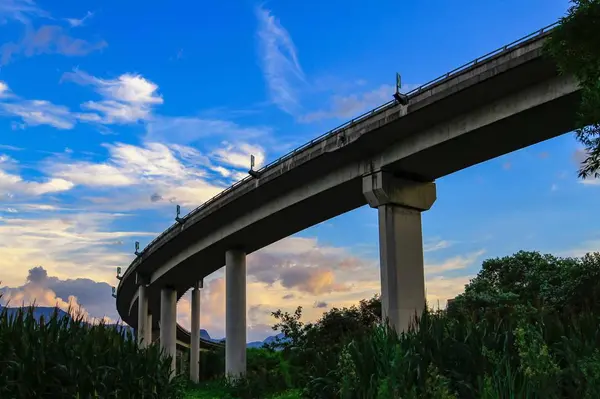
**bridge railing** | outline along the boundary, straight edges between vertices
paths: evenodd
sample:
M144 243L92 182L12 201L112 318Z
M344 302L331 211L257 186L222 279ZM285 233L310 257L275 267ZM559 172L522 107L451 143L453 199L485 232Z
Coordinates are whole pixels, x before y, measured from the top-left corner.
M473 60L442 75L406 93L408 97L416 95L427 89L434 87L444 80L460 73L465 70L515 47L532 38L546 34L561 23L558 21L510 43ZM350 126L370 117L394 104L394 100L390 101L360 115L317 137L260 168L257 172L260 174L291 158L300 151L317 144L329 138L338 134ZM210 205L253 178L252 176L248 175L222 191L187 214L181 219L186 220ZM142 254L163 237L175 229L178 223L175 223L168 228L150 242L141 252Z

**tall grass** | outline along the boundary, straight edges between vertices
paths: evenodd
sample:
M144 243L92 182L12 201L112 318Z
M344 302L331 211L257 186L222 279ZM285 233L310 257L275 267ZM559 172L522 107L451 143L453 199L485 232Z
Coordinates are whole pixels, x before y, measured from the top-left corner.
M386 326L374 326L371 332L347 345L341 354L338 367L329 380L313 380L305 392L311 397L354 399L387 398L494 398L600 398L600 317L589 312L571 316L539 313L511 320L459 320L450 318L443 312L430 313L426 311L419 321L419 327L399 335Z
M180 378L170 379L170 359L162 355L158 346L154 345L141 349L130 331L107 325L103 322L95 324L87 323L82 314L69 309L70 317L60 317L57 307L49 320L36 320L33 306L17 309L11 316L5 307L0 312L0 398L180 398L183 394L183 385Z

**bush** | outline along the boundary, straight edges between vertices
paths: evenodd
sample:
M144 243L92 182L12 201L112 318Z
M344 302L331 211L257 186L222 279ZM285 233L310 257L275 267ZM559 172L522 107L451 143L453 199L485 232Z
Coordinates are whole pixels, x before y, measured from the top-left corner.
M600 254L589 254L582 258L558 258L533 252L520 252L512 256L485 261L480 273L466 288L465 292L446 310L437 311L425 310L418 321L417 327L399 335L388 327L374 321L364 334L362 327L350 342L345 343L337 353L318 352L313 362L319 364L337 359L336 366L312 375L304 389L304 397L317 398L499 398L516 397L539 398L600 398L600 323ZM329 335L318 332L323 328L320 321L310 330L324 339ZM305 330L295 346L301 348L311 333Z
M88 324L81 314L76 314L69 309L70 316L59 317L57 308L48 320L34 318L34 306L26 308L20 308L11 316L5 307L0 312L0 398L31 398L36 397L69 398L180 398L183 394L183 384L180 378L169 379L171 359L162 355L157 345L153 345L141 350L130 331L103 324Z
M281 352L266 348L248 348L247 353L247 372L245 378L229 381L224 376L224 370L214 374L210 378L206 378L206 373L202 377L202 382L197 385L191 385L191 391L195 397L211 397L220 393L219 399L232 398L242 399L249 398L253 399L269 397L274 394L288 391L292 386L288 362L284 360ZM224 362L224 353L221 351L202 353L201 358L205 358L208 363L213 359Z
M230 391L233 396L237 398L259 398L266 397L272 394L285 391L292 387L291 377L289 371L289 365L287 361L283 359L282 353L271 349L259 348L251 348L247 350L247 372L245 378L241 379L230 384Z

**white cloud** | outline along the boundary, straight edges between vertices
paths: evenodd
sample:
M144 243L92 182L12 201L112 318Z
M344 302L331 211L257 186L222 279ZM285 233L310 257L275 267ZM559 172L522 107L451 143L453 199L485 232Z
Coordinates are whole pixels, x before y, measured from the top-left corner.
M12 116L16 116L20 117L25 125L33 126L44 125L49 125L59 129L72 129L76 122L76 117L71 113L67 107L53 104L44 100L21 100L16 102L6 103L0 102L0 112Z
M78 120L83 121L94 121L101 118L93 114L73 113L68 107L54 104L48 101L36 99L32 100L22 98L12 93L5 82L0 81L0 113L7 116L20 118L21 123L13 122L12 125L13 130L23 129L30 126L48 125L63 130L68 130L73 128L76 124Z
M7 84L5 82L1 81L0 82L0 98L2 98L8 96L9 92L9 88Z
M86 15L80 19L72 18L67 18L65 19L69 24L72 27L76 27L83 26L86 20L92 17L93 17L94 13L87 11Z
M71 310L84 316L93 322L104 318L105 322L115 322L118 318L115 306L106 306L112 302L110 285L104 282L98 282L88 278L69 278L63 279L53 276L49 276L47 271L43 266L30 267L24 284L17 286L5 286L0 289L2 296L0 303L7 304L14 306L35 304L36 306L49 307L57 306L66 312L71 304Z
M0 150L15 151L22 151L23 149L24 148L8 145L0 144Z
M15 20L25 24L29 22L31 17L49 17L49 14L37 6L34 0L2 0L0 3L0 24L6 23L10 20Z
M185 145L193 144L209 137L221 136L231 138L237 140L242 139L247 140L257 139L270 133L270 129L263 127L245 127L231 121L212 118L212 119L189 117L171 117L157 116L147 123L147 131L144 140L148 142L158 142L173 143Z
M96 164L79 162L71 164L56 164L52 172L55 176L59 176L79 185L96 186L112 186L116 187L123 186L128 186L135 183L131 177L124 174L115 166L107 164Z
M6 156L0 156L0 195L11 198L17 196L17 197L36 196L52 193L56 193L69 190L73 187L73 183L64 179L58 178L51 178L41 182L24 180L20 175L8 172L8 169L13 168L14 161Z
M126 266L131 259L131 251L126 251L122 245L115 245L115 242L136 237L154 237L157 232L131 231L118 230L112 227L114 222L125 217L121 214L84 211L78 213L57 213L45 214L41 217L30 218L25 214L15 217L0 217L0 253L0 270L2 270L2 283L10 285L17 285L22 281L28 268L41 264L51 273L60 278L88 277L98 281L112 281L117 266Z
M93 43L82 39L72 37L66 33L61 26L44 25L37 30L26 24L26 35L18 42L10 42L3 44L0 48L0 65L6 65L17 55L22 55L28 57L43 54L59 54L67 56L83 56L95 51L101 50L107 46L106 42L102 40Z
M99 113L101 116L88 115L89 120L105 124L123 124L136 122L150 118L153 106L163 103L163 99L158 92L158 85L137 74L123 74L115 79L101 79L90 75L82 71L75 70L64 74L61 80L68 80L81 85L89 85L104 98L100 101L88 101L82 104L82 108Z
M448 248L452 245L452 242L451 242L447 240L438 240L434 241L429 241L424 243L424 252L432 252Z
M265 158L265 153L263 148L257 145L253 145L242 143L235 145L225 142L223 142L225 147L214 151L214 155L217 159L225 164L238 168L245 168L249 169L250 165L250 156L254 154L255 160L255 169L259 169L263 165Z
M215 173L211 161L193 148L179 145L168 146L160 143L146 143L142 146L119 143L105 145L110 155L105 161L97 163L93 162L49 159L44 163L44 169L51 177L69 180L78 185L94 189L100 196L83 198L94 203L101 209L138 209L176 202L184 206L197 206L215 195L226 187L225 183L211 180L209 173ZM110 194L114 189L118 189L118 195ZM196 163L200 159L206 163ZM224 174L221 169L220 174Z
M579 169L585 161L589 155L584 147L579 147L573 152L572 157L572 161L576 164ZM585 179L578 178L578 182L585 185L592 186L600 185L600 179L593 176L591 176Z
M331 307L351 306L380 292L379 262L369 259L355 257L345 248L323 245L315 238L292 236L279 241L248 256L247 313L249 340L261 340L274 333L269 328L275 322L270 313L278 309L290 312L303 305L303 321L314 321L321 316L325 309L313 306L318 302L325 302ZM425 266L434 273L426 274L426 293L430 307L444 307L447 300L463 292L465 286L474 275L448 277L444 275L445 271L463 269L472 264L483 251L447 259L438 264ZM202 305L201 328L207 329L213 338L224 336L225 310L225 281L220 270L207 278L202 291ZM178 320L186 329L190 327L190 313L189 296L185 295L178 303Z
M471 265L479 258L485 253L485 250L480 250L475 252L464 255L461 255L450 258L441 263L435 264L426 264L425 269L425 275L439 275L445 272L458 270L462 270Z
M590 240L582 243L574 248L567 250L561 251L556 254L557 256L568 257L582 257L589 253L596 252L600 252L600 240Z
M262 69L264 74L272 101L281 109L288 113L294 113L299 107L297 90L296 86L304 82L304 75L298 59L295 46L289 33L280 23L278 19L268 10L257 7L256 12L258 20L258 35Z
M308 123L331 118L346 119L350 119L378 106L390 101L395 90L393 86L384 84L376 89L358 94L354 94L346 96L334 95L331 99L331 105L329 109L315 111L307 114L298 119L302 122Z
M393 93L395 92L395 86L383 84L377 88L367 91L346 95L334 94L329 100L330 104L329 107L308 113L298 118L298 122L309 123L321 120L334 118L347 120L358 116L366 112L392 100ZM418 84L404 84L401 91L405 93L419 86ZM339 88L345 85L338 84ZM333 88L334 93L337 90Z

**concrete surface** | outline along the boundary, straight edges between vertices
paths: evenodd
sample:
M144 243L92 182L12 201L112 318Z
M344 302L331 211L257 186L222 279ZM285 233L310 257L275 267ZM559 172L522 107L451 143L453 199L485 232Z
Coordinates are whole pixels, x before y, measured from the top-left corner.
M138 292L133 276L141 272L149 276L148 307L154 315L159 315L161 290L165 286L174 287L179 299L194 282L225 266L227 251L237 248L247 254L316 224L367 204L367 198L363 193L363 176L384 171L406 181L427 183L465 168L562 134L574 129L580 89L572 76L559 76L554 64L542 54L543 36L539 36L448 77L411 96L408 106L390 105L347 127L340 133L345 139L333 136L302 148L292 156L263 171L260 178L249 180L186 218L185 223L176 225L132 262L119 284L117 292L117 310L125 322L136 328L137 320ZM410 234L417 235L417 216L387 205L379 209L381 219L399 236ZM402 249L394 254L387 250L383 257L391 259L390 264L403 264L402 255L418 265L418 254ZM407 227L398 227L402 219ZM402 309L396 309L398 320ZM155 316L153 328L159 322Z
M225 279L226 289L226 357L225 372L228 377L236 378L246 373L246 260L246 255L243 250L235 249L231 249L226 252L226 275Z
M199 372L200 338L200 326L201 304L200 288L202 287L202 282L197 282L192 290L191 307L191 337L190 360L190 380L196 383L199 381Z

